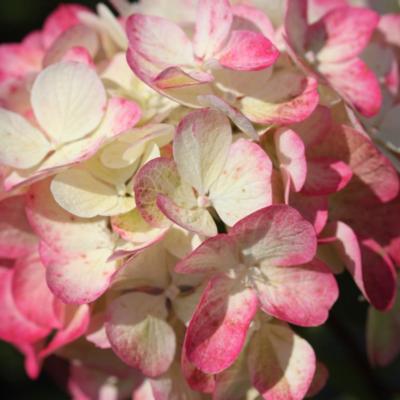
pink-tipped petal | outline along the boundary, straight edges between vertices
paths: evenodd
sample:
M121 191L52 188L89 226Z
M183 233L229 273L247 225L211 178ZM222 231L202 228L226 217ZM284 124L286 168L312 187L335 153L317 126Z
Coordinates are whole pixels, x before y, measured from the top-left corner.
M286 125L302 121L308 117L314 110L318 104L319 98L316 80L312 77L306 77L297 71L284 70L282 71L277 71L269 80L259 87L258 91L243 97L240 101L240 111L253 122L264 124L271 124Z
M227 271L239 263L238 252L235 241L229 236L225 234L220 234L205 241L186 257L176 264L175 271L179 273L192 274L190 273L208 274Z
M57 350L73 342L77 339L84 335L89 325L90 317L90 310L88 305L82 305L80 306L66 306L65 310L64 325L61 329L59 329L44 349L39 353L39 357L43 358L53 353Z
M24 208L25 196L14 196L9 198L5 199L0 202L0 257L9 258L17 258L32 252L32 251L37 245L37 240L26 218Z
M303 217L313 225L317 236L323 229L328 220L328 198L325 196L307 196L301 193L293 193L293 191L290 195L289 204L300 212Z
M241 3L233 5L232 9L234 16L232 30L236 30L238 29L250 31L260 32L267 38L273 42L275 38L275 31L272 23L264 11L256 7L249 4L239 4Z
M232 32L229 41L218 56L218 61L223 67L240 71L255 71L263 69L273 65L279 56L279 52L267 38L261 34L249 31L241 31L237 30Z
M80 23L78 15L82 12L89 12L89 9L83 6L76 4L61 4L51 13L44 23L44 27L42 33L42 39L44 47L48 49L61 34L65 31L71 27Z
M2 311L0 314L0 338L11 343L20 344L28 343L33 343L47 336L51 331L51 329L46 327L41 326L28 319L20 312L15 303L12 293L13 270L1 267L0 268L0 299L2 306Z
M360 54L363 49L367 46L371 38L372 34L379 22L379 15L372 10L367 8L345 7L340 7L332 10L323 17L321 21L315 24L324 32L325 42L322 48L317 54L318 59L324 63L337 63L349 60Z
M182 373L186 380L189 386L194 390L205 393L213 393L215 389L215 379L214 375L206 374L197 368L192 364L188 361L185 351L185 343L182 350L181 363Z
M311 384L315 372L316 364L315 354L311 346L303 339L294 333L288 325L277 321L266 323L254 334L249 351L249 357L248 361L251 379L252 383L265 400L280 400L285 399L296 400L300 400L304 398Z
M307 21L308 1L306 0L287 0L286 5L284 25L284 30L285 38L291 48L296 52L300 54L304 52L307 39L307 35L308 25Z
M332 115L331 110L327 107L320 105L318 105L313 112L308 118L301 122L293 125L292 128L297 134L299 134L305 145L308 148L321 142L329 133L332 128Z
M352 172L349 166L342 161L328 158L317 158L308 160L307 166L308 166L306 181L303 189L303 193L313 196L327 195L332 194L341 190L348 184L352 177Z
M323 234L329 237L336 237L337 241L332 244L344 265L351 275L361 292L374 307L380 310L385 310L390 308L393 303L396 287L394 269L391 260L385 254L383 249L376 243L371 240L360 243L355 232L345 223L339 221L337 222L328 224Z
M154 377L166 372L174 359L175 351L175 334L172 328L165 320L167 316L167 312L164 296L151 295L137 292L123 295L114 300L108 309L106 327L106 332L115 353L126 363L131 366L139 369L147 376Z
M312 158L325 157L341 160L349 166L353 173L353 178L346 187L341 192L338 198L345 207L333 207L332 210L334 219L342 220L341 213L348 208L349 203L358 205L371 203L375 205L377 200L381 202L386 203L396 198L399 192L399 180L397 174L389 160L385 157L365 134L350 127L345 125L336 125L333 129L318 146L312 146Z
M197 11L196 26L194 38L194 48L196 56L201 59L206 59L210 58L221 49L230 31L233 18L231 7L228 0L200 0L197 5Z
M341 96L358 111L366 117L372 117L378 113L382 104L382 96L379 82L376 76L361 59L356 58L343 63L334 64L334 63L321 64L320 70L334 89L338 91ZM367 97L365 93L369 94Z
M126 27L129 43L128 58L128 62L133 71L146 82L150 82L160 74L164 70L169 67L185 65L189 66L194 63L192 45L183 30L177 25L163 18L139 14L134 14L127 19Z
M107 221L105 218L83 219L72 215L61 208L53 199L49 187L49 180L43 180L31 186L26 196L26 209L28 220L33 229L42 241L57 252L64 254L81 253L88 251L113 247L113 240L111 236L111 232L107 230Z
M99 47L99 41L95 31L84 25L79 24L70 28L62 34L60 36L48 50L43 61L43 66L46 67L51 64L61 61L66 53L73 48L77 48L77 47L85 49L91 57L95 56Z
M46 282L46 272L44 267L40 260L39 255L35 252L23 258L18 259L14 267L14 272L12 282L12 292L16 306L25 317L38 325L48 329L60 328L60 322L55 309L54 304L55 300L54 296L49 289Z
M171 219L176 217L180 212L189 211L197 206L192 187L181 181L175 162L169 159L160 157L152 160L146 163L139 171L135 177L134 188L136 203L139 211L144 220L151 226L159 228L168 228L172 223L160 209L157 203L165 206L166 214L171 214Z
M363 272L363 278L365 290L367 298L374 307L381 311L385 311L391 309L395 300L397 276L395 267L392 261L385 253L384 249L377 243L373 240L364 240L361 245Z
M46 275L47 283L52 292L65 303L72 304L82 304L89 303L95 300L105 292L109 286L112 278L117 269L117 261L108 261L111 254L111 249L102 249L88 250L77 253L61 253L56 251L42 241L40 248L41 258L46 267Z
M223 275L218 275L210 280L204 292L187 330L185 342L185 350L189 361L202 371L208 373L218 373L229 367L238 356L243 346L249 325L257 310L258 302L255 294L252 290L241 287L240 283Z
M316 238L313 226L308 222L293 208L285 205L274 205L255 212L237 223L230 231L229 235L233 237L241 248L245 258L252 262L267 262L273 265L287 266L306 263L312 260L315 254L316 248Z
M284 267L273 267L267 264L261 264L260 272L255 272L254 287L258 296L262 310L268 314L285 321L302 326L315 326L323 324L327 320L329 311L338 297L338 287L335 278L325 264L315 259L309 263L303 265Z

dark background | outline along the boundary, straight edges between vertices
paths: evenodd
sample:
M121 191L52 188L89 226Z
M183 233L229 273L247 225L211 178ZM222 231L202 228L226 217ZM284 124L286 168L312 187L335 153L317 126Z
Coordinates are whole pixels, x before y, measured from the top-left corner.
M332 310L330 320L321 328L295 329L312 344L319 359L327 365L330 371L330 379L327 387L314 399L329 400L400 400L400 358L387 368L370 369L365 352L365 321L367 304L361 300L358 291L347 275L339 277L341 294L339 300ZM16 400L58 400L69 399L62 387L67 377L67 371L63 365L50 358L45 364L44 371L39 379L33 382L26 377L23 367L23 360L19 353L6 343L0 341L0 387L4 398ZM30 31L40 28L45 18L60 2L56 0L0 0L0 42L18 42ZM93 8L98 1L83 0L79 2ZM54 372L56 373L61 382L55 383Z

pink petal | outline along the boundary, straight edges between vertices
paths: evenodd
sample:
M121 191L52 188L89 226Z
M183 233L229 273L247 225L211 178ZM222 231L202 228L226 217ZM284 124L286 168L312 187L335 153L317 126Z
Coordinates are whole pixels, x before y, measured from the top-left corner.
M361 259L361 251L358 239L351 227L340 221L329 223L324 229L323 236L336 238L335 242L328 244L334 248L340 258L341 261L349 272L357 285L363 294L366 296L363 278L363 269Z
M320 22L315 23L321 29L326 38L324 45L317 55L318 59L324 63L337 63L347 61L359 55L369 42L373 32L377 26L379 21L379 15L371 9L351 7L340 7L332 10L325 15Z
M300 136L307 148L314 145L318 145L329 133L332 127L332 114L329 108L321 105L318 105L313 112L307 119L292 126L292 129Z
M196 26L194 38L194 47L196 56L201 59L205 59L212 58L213 55L221 49L230 31L233 18L231 7L228 0L199 0L197 7Z
M348 184L352 177L352 172L348 165L341 161L328 158L316 158L308 160L307 166L308 166L306 181L303 189L303 193L314 196L327 195L340 191Z
M344 7L348 5L348 0L309 0L309 18L310 22L318 20L327 13L333 9L341 7Z
M44 349L39 353L39 357L43 358L53 353L57 350L73 342L84 335L89 325L90 315L90 310L88 305L82 305L78 307L72 306L66 306L66 314L63 328L58 330L54 336Z
M41 242L40 251L41 258L46 267L46 273L47 283L52 292L65 303L72 304L83 304L92 302L102 295L107 289L118 266L116 261L108 261L111 254L111 249L101 249L89 250L73 253L60 253L48 246L45 242Z
M307 21L307 14L308 0L288 0L286 3L285 17L284 22L284 30L285 38L289 45L295 53L298 53L302 55L305 50L305 48L307 37L308 24Z
M166 372L174 359L175 351L175 334L173 330L165 320L167 316L167 310L165 306L165 300L164 296L151 295L143 293L136 292L123 295L114 300L110 306L107 315L106 332L115 353L126 363L131 366L139 369L147 376L154 377ZM130 309L129 313L126 312Z
M181 360L181 365L182 373L186 380L189 386L194 390L205 393L213 393L215 389L215 379L214 375L206 374L191 364L187 358L185 351L185 343L183 346Z
M341 160L347 164L351 169L353 173L353 178L337 198L347 203L350 201L358 206L372 201L374 205L377 200L385 203L395 198L399 191L399 181L396 173L390 162L375 146L366 135L348 126L338 124L319 146L313 146L312 153L313 158L322 157L326 157ZM335 207L332 212L340 211L340 208Z
M44 266L41 262L38 254L34 253L17 260L14 268L14 272L12 282L12 291L16 307L29 320L44 328L52 329L60 327L59 317L55 314L54 304L55 299L48 287L46 283L46 274Z
M84 64L91 68L95 69L95 64L92 57L86 48L77 46L77 47L70 48L64 55L62 59L62 61L69 62L75 62Z
M20 344L33 343L47 336L51 331L51 329L46 327L41 326L26 318L18 309L13 298L12 291L13 270L10 270L6 268L0 267L0 302L2 305L2 311L0 314L0 338L11 343Z
M258 303L254 291L240 287L238 282L222 275L218 275L210 280L204 292L187 330L185 342L185 350L189 361L205 373L218 373L229 367L238 356L243 346L248 328L256 312Z
M242 98L240 102L241 106L240 109L245 116L254 122L264 124L271 124L286 125L302 121L310 115L318 104L319 98L317 90L317 83L315 79L311 77L307 77L296 71L285 70L272 73L272 77L259 88L259 93L250 94Z
M68 254L83 253L87 251L107 248L111 249L114 245L111 233L107 228L107 220L103 218L95 218L90 220L77 217L70 214L64 210L55 202L49 189L49 180L43 180L31 186L27 195L26 202L26 210L29 222L41 240L57 252L63 254Z
M367 297L373 306L379 310L383 311L388 310L393 306L396 294L396 270L392 262L381 247L373 240L364 240L361 245L362 259L364 287Z
M390 44L395 46L400 47L400 13L389 13L381 16L379 23L379 32L383 34L386 42Z
M266 14L260 9L248 4L239 4L232 5L232 9L234 16L232 30L237 30L237 29L257 32L261 32L264 36L273 42L275 35L274 27Z
M183 213L187 210L196 209L196 203L192 187L182 182L177 170L175 162L169 159L160 157L147 162L139 171L135 177L134 188L136 203L140 213L144 220L153 227L164 228L171 226L171 222L160 209L157 203L164 205L166 214L171 214L171 218L177 219L180 211Z
M331 244L339 255L340 259L352 276L359 289L372 305L379 310L385 310L390 308L393 303L395 292L394 269L391 261L385 254L383 249L376 243L372 240L362 241L359 243L358 239L351 227L340 221L328 224L323 234L329 237L336 237L337 241Z
M300 400L304 398L311 384L315 371L316 360L314 352L311 346L303 339L298 336L291 330L289 326L277 321L266 323L254 334L249 351L249 357L248 361L251 379L254 386L266 400L279 400L283 399Z
M313 226L302 217L296 210L291 207L283 205L274 205L255 212L237 223L230 231L229 235L233 237L241 248L245 256L249 261L258 262L264 261L274 265L286 266L306 263L312 260L315 254L316 248L316 239Z
M163 18L138 14L134 14L127 19L126 27L129 43L128 58L128 62L130 66L137 75L146 82L150 82L160 74L165 69L172 66L189 66L194 63L192 45L183 30L177 25Z
M267 264L261 264L261 272L255 276L253 285L256 291L263 311L281 320L302 326L315 326L320 325L325 322L328 317L329 310L338 298L338 287L335 278L325 264L315 259L307 264L287 267L273 267Z
M98 51L99 45L98 37L94 31L85 25L78 24L73 26L61 34L48 50L43 61L43 66L46 67L51 64L61 61L66 53L73 48L77 48L78 47L87 50L91 57L94 57Z
M24 210L25 196L14 196L0 201L0 257L9 258L17 258L31 252L37 245L37 239L27 221Z
M29 45L23 42L24 43L12 44L4 44L0 45L0 82L4 82L10 79L16 79L25 78L40 71L43 55L43 49Z
M300 212L302 216L314 226L315 231L317 235L322 231L328 219L328 198L325 196L307 196L300 193L291 193L290 196L289 204Z
M341 96L362 114L367 117L375 116L379 111L382 103L382 96L378 80L376 76L361 59L354 59L343 63L333 64L321 64L320 70L334 89L338 91ZM364 95L368 92L368 96Z
M223 67L240 71L257 71L268 67L275 63L279 55L279 51L274 46L264 35L255 32L234 30L231 34L229 41L218 56L218 61Z
M41 346L41 342L40 344L18 343L13 345L25 356L24 365L25 371L27 375L30 379L34 380L38 378L41 371L42 364L42 360L39 359L38 354L38 350Z
M69 28L80 23L78 16L81 11L90 12L89 8L76 4L62 4L56 8L56 10L51 13L44 23L44 27L42 33L42 38L45 49L48 49L61 34Z
M226 272L239 263L238 250L235 241L231 237L226 234L220 234L210 238L205 241L186 257L177 263L175 267L176 272L188 274L210 274L220 272Z
M287 185L290 187L296 192L300 191L304 184L307 173L307 165L305 157L305 147L303 142L297 133L289 129L280 129L275 132L274 137L277 155L281 169L283 173L283 178L287 173L288 179Z

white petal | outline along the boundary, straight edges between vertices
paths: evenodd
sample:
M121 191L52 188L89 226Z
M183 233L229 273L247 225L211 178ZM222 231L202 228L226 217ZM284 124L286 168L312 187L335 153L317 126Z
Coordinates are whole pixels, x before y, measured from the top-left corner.
M95 71L83 64L72 62L61 62L50 66L40 73L33 85L31 98L33 111L39 123L53 141L57 143L65 143L79 139L85 136L97 127L104 115L106 104L106 94L102 83Z
M0 164L2 164L17 168L25 169L33 166L40 162L50 150L50 145L41 132L18 114L8 111L4 109L0 109Z
M105 215L108 210L116 206L118 201L118 197L116 191L113 187L106 184L94 178L89 172L82 169L70 169L59 174L51 181L51 191L57 203L66 210L71 213L80 217L87 218L93 217L99 215Z
M195 188L201 195L205 195L213 182L218 178L223 168L228 155L229 149L232 139L231 128L228 120L223 113L210 109L203 109L189 114L182 120L177 129L173 145L174 158L176 162L179 173L183 180Z

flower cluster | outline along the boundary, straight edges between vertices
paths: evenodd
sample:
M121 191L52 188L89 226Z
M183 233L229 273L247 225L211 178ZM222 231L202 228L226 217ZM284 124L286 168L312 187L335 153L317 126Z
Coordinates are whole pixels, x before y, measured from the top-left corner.
M339 294L335 275L347 271L370 306L368 321L368 352L371 363L385 366L400 352L400 299L396 303L397 281L396 265L400 265L400 158L400 6L393 2L375 11L362 0L145 0L132 4L124 0L112 0L117 16L101 3L95 12L78 5L61 5L47 18L42 29L29 34L21 43L0 45L0 337L24 353L27 375L36 378L46 357L54 354L70 363L68 389L75 400L124 400L256 400L299 400L319 392L329 374L311 347L291 326L312 327L324 324Z

